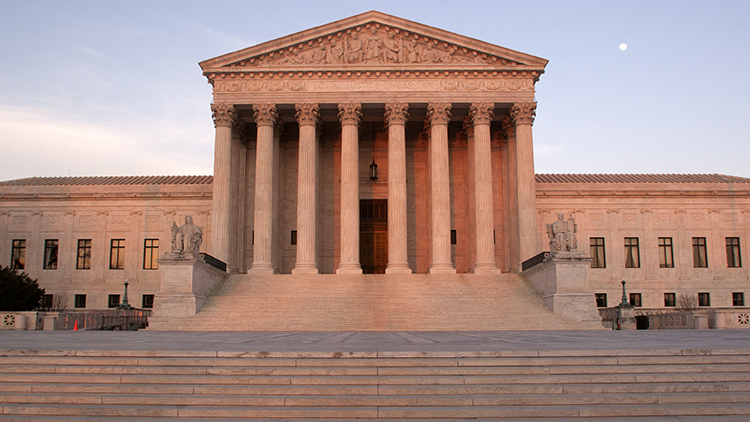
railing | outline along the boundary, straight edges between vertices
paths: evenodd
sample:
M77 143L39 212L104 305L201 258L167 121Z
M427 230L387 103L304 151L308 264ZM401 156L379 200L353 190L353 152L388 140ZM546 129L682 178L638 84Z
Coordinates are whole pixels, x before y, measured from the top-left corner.
M549 255L550 252L541 252L535 256L526 260L522 262L522 271L524 271L537 265L543 262L545 258Z
M142 310L134 309L132 310L95 311L87 312L61 312L57 318L55 330L73 330L77 328L79 330L136 330L140 328L144 328L148 326L148 318L151 312L147 310Z
M206 263L222 271L226 272L226 270L227 264L224 262L206 253L200 253L201 257L203 258Z

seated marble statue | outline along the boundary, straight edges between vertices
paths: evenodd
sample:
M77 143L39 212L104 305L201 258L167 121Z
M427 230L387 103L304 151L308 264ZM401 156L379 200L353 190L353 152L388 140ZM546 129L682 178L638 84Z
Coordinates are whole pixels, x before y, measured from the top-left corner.
M201 229L193 223L193 220L191 216L185 216L185 224L178 227L174 221L171 228L172 236L172 252L175 253L192 254L196 259L200 257L199 252L202 241L203 234Z
M551 224L546 224L546 230L549 237L550 253L554 253L558 251L573 251L577 250L577 240L575 234L577 231L577 226L574 219L571 215L568 221L564 221L564 214L560 213L558 216L558 220Z

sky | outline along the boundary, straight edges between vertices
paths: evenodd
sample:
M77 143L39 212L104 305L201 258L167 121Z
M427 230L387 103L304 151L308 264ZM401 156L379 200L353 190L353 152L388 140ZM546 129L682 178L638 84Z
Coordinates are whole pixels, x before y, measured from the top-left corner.
M35 1L5 0L0 23L0 180L37 176L156 175L201 175L213 173L214 129L210 111L211 90L197 62L370 10L376 10L550 60L536 87L537 113L533 129L536 173L716 173L750 177L750 106L750 80L745 73L750 67L750 0L615 1L512 0L351 1L134 1Z

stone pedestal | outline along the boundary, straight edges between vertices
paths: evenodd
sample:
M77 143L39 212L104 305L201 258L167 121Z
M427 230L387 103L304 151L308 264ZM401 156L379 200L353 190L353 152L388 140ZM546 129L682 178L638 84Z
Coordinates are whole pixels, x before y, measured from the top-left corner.
M196 259L192 254L176 253L166 253L158 262L161 274L161 292L155 297L154 310L152 320L166 319L176 317L183 317L195 315L205 303L209 295L228 277L227 273L205 263L200 257Z
M583 251L559 251L550 255L541 263L520 273L540 294L544 302L555 314L581 321L596 321L601 322L601 318L597 310L595 298L588 288L588 271L590 266L591 258Z

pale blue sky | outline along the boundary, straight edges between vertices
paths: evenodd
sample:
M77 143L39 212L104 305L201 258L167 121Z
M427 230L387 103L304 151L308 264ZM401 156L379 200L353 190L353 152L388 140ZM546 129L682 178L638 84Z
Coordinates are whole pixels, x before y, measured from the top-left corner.
M32 176L181 174L211 174L213 170L213 126L210 115L211 92L197 62L372 9L548 59L549 63L537 86L538 115L533 129L537 173L720 173L750 177L750 119L747 115L750 86L745 72L750 68L750 1L743 1L427 1L154 1L4 1L0 21L0 180ZM625 52L617 48L621 43L629 44Z

